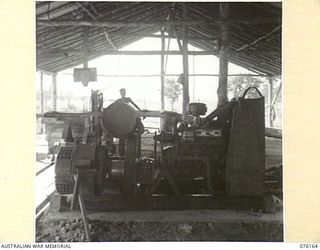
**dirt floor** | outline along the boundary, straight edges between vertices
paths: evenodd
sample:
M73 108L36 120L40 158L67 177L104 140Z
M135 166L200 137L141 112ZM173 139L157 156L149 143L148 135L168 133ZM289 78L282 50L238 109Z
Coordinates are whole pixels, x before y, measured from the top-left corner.
M190 222L186 223L180 222L110 222L97 220L90 223L92 241L97 242L124 241L252 241L275 242L283 241L283 227L282 223L270 222L204 222ZM70 221L54 222L38 225L39 231L37 229L36 242L81 242L86 240L86 238L82 220L77 219Z
M121 241L261 241L270 242L283 241L283 233L282 212L278 211L271 213L265 213L249 211L227 210L182 210L180 211L133 211L113 212L91 213L88 215L91 234L91 241L98 242ZM79 211L69 212L46 213L37 223L37 229L36 242L73 242L86 241L86 236L81 215Z

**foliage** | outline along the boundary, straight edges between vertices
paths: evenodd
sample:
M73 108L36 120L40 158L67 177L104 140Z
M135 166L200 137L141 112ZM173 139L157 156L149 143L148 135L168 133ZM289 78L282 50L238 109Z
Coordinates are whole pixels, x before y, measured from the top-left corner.
M173 112L173 106L175 102L179 99L179 95L181 94L182 90L181 85L178 83L173 79L165 79L164 94L166 98L170 100L171 105L171 109Z
M251 87L255 87L260 88L258 89L264 93L261 94L267 94L267 92L265 93L263 92L267 91L267 89L264 84L264 81L260 78L249 76L239 76L235 77L231 77L229 80L228 85L228 92L231 93L232 97L238 97L242 95L247 88ZM250 96L250 93L247 94Z

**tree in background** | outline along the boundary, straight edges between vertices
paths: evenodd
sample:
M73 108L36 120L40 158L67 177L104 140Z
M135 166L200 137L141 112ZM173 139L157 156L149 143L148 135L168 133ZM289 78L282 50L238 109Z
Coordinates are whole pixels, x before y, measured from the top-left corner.
M165 79L165 89L164 94L167 99L170 100L171 106L171 111L173 111L173 106L175 102L179 99L179 96L181 93L182 92L181 85L178 83L173 79Z
M238 97L242 96L245 90L250 87L257 87L264 96L267 96L268 90L264 80L261 79L261 78L249 76L239 76L235 77L231 77L229 78L228 87L228 91L233 99L233 97ZM248 97L252 96L252 93L248 93Z
M235 97L241 97L246 89L250 87L257 87L265 99L266 120L267 124L271 126L271 119L273 123L273 126L278 127L282 127L282 97L281 92L279 88L282 80L274 80L273 85L273 98L277 97L275 101L274 106L269 106L269 80L266 78L247 76L238 76L236 77L230 77L229 80L228 85L229 99ZM253 98L257 96L255 91L249 91L246 96L249 98Z

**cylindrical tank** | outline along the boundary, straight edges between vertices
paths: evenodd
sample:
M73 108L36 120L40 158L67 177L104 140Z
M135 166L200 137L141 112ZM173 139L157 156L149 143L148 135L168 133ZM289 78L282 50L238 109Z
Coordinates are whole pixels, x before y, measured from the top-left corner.
M108 108L103 109L103 124L108 133L112 136L118 138L126 136L133 132L136 127L137 123L138 113L133 107L128 104L124 102L116 102L106 107Z
M206 104L202 103L189 103L187 106L187 110L188 114L196 116L205 115L207 111L207 107Z

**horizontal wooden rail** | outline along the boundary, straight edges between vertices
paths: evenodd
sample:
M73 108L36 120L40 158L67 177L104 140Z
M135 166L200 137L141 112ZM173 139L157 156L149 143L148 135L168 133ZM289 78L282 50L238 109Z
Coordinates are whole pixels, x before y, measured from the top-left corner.
M79 26L102 27L134 27L138 28L143 27L152 27L175 26L215 26L221 23L221 20L218 19L210 21L204 20L174 20L152 21L148 22L142 21L114 21L110 20L100 21L94 21L72 20L44 20L36 19L36 25L41 26L55 27L66 26ZM240 23L248 25L253 24L281 23L281 18L270 17L272 18L266 17L268 18L243 19L228 19L227 22L234 23Z
M50 168L50 167L54 165L53 161L52 163L49 164L44 167L37 172L36 171L36 176L40 175L42 173L46 170Z

